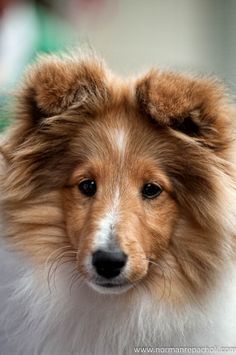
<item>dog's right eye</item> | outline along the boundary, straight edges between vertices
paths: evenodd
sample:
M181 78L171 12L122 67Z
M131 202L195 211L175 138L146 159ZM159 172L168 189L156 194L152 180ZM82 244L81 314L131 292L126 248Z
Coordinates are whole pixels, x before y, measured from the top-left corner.
M142 194L144 198L149 199L153 199L157 197L161 194L163 190L161 186L155 183L148 183L144 185L142 189Z
M96 186L96 182L95 180L87 179L88 180L83 180L83 181L79 183L78 187L81 193L85 195L85 196L92 197L94 195L95 195L97 189Z

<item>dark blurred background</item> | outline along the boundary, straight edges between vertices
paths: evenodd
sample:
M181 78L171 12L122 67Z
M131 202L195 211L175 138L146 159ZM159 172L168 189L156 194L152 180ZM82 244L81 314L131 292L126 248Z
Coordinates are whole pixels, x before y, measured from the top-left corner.
M0 0L0 104L4 109L1 114L0 123L0 130L4 129L9 123L10 110L6 109L7 103L11 101L11 93L17 84L27 64L35 60L39 53L49 53L90 47L105 58L111 68L122 75L135 74L153 65L162 68L168 68L195 73L215 75L222 79L230 88L232 92L236 92L236 0L50 0Z

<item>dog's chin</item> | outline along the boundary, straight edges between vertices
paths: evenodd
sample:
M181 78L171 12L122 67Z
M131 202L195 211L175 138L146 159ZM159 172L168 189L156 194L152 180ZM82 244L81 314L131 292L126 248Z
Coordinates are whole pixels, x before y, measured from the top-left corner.
M90 281L87 282L87 283L92 289L101 294L107 294L116 295L121 294L126 292L130 289L132 288L132 284L128 283L122 284L117 284L109 283L100 284Z

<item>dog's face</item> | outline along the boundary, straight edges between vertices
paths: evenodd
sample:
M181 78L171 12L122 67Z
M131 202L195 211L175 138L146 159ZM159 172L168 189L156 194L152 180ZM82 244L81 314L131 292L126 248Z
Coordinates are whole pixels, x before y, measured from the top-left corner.
M138 115L120 111L113 111L103 117L99 117L92 124L88 124L80 130L80 136L76 141L76 148L80 162L71 175L68 184L64 189L63 199L68 235L74 248L78 251L77 257L79 270L89 282L93 286L102 291L112 291L125 289L143 278L147 275L150 261L157 260L168 246L178 214L177 204L172 195L173 191L172 184L163 167L161 150L165 148L165 134L156 130Z
M84 281L101 293L118 293L144 286L160 295L171 296L177 303L186 296L201 294L211 285L233 248L235 211L231 203L234 199L235 189L232 167L229 160L232 136L229 110L221 88L211 81L188 78L177 74L152 72L137 81L122 82L106 71L99 62L92 60L77 61L72 59L62 60L50 58L41 62L31 70L20 94L21 106L18 116L19 122L3 149L8 165L7 173L4 179L6 214L9 233L16 245L41 262L48 261L52 264L66 257L76 265L77 272Z

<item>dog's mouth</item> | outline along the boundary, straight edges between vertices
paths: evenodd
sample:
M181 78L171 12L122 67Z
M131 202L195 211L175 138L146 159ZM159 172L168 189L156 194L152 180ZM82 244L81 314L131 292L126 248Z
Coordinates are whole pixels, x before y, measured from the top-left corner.
M111 282L106 281L100 282L102 281L89 281L88 284L91 288L100 293L105 294L118 294L123 293L129 290L132 286L132 284L131 283L127 281L123 282L115 282L109 281Z
M107 288L114 287L118 287L123 285L121 284L116 284L109 282L105 282L107 283L95 283L99 286L104 287L109 287Z

